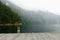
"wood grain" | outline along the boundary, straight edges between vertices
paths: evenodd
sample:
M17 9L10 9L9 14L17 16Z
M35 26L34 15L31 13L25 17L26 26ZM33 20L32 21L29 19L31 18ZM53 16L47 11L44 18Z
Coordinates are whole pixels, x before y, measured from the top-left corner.
M0 40L60 40L60 33L14 33L12 34L0 34Z

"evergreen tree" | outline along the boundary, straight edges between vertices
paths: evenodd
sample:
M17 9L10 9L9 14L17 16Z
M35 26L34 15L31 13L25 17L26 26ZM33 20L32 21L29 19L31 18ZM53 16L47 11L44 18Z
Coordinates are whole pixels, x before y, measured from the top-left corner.
M13 24L17 22L20 23L21 21L21 17L9 7L4 4L0 1L0 24L5 24L9 23ZM2 27L1 25L0 32L11 32L13 31L14 26L13 28L13 26L4 27L6 26ZM14 31L16 31L15 29ZM16 28L16 27L15 26L15 28ZM12 29L12 30L11 30L11 29ZM10 31L9 31L9 30L10 30Z

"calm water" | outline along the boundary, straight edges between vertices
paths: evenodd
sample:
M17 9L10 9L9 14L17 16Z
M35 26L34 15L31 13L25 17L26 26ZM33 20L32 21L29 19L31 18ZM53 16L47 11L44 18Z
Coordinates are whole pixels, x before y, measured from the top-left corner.
M43 24L45 25L41 24L24 24L23 29L21 32L60 32L60 24Z
M43 12L38 12L28 11L24 12L26 11L23 12L22 10L21 15L22 21L24 24L22 26L21 32L60 32L60 22L59 24L60 20L59 22L60 18L57 17L56 15L50 14Z

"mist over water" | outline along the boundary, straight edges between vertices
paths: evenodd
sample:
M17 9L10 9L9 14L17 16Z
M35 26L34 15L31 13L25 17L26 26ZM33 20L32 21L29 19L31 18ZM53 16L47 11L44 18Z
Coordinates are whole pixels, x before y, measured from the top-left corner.
M21 26L21 32L23 32L24 33L25 32L26 33L26 32L60 32L60 15L56 15L55 13L54 14L50 12L47 11L45 12L45 11L38 10L38 11L32 11L32 10L29 11L29 10L26 10L24 8L22 9L22 8L18 7L10 2L8 2L9 4L6 5L10 6L16 12L21 16L22 22L24 24ZM4 2L7 3L7 1L5 0ZM5 1L6 1L6 2Z
M30 33L30 32L60 32L60 16L59 15L56 15L49 12L44 12L44 11L37 11L36 13L35 11L27 11L27 10L21 11L21 14L22 14L22 20L23 20L23 24L22 27L24 27L24 28L22 28L22 31L21 32L29 32ZM24 26L23 26L24 25Z

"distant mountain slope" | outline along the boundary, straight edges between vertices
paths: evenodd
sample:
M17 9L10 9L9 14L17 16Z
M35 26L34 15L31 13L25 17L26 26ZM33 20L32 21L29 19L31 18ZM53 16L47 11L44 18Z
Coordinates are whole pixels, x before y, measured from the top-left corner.
M7 1L9 5L7 6L10 6L12 10L15 10L13 11L18 12L19 15L21 11L21 15L23 23L28 24L32 24L30 23L35 24L35 23L38 24L57 24L58 23L59 25L60 21L60 16L53 14L49 12L47 12L41 11L41 10L36 12L34 11L25 10L19 7L18 7L10 2L6 0L4 1L0 0L3 2L7 3Z

